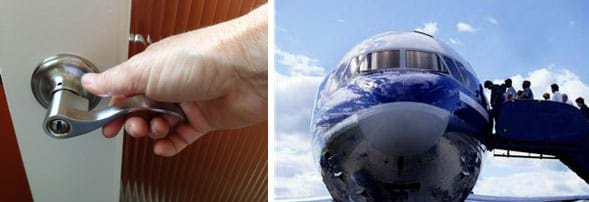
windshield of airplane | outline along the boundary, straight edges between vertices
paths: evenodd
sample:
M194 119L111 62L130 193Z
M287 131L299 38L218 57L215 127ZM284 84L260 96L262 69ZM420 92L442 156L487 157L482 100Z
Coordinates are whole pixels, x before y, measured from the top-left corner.
M370 64L366 66L367 69L363 69L361 64L361 71L372 70L390 68L399 68L400 66L400 51L398 50L391 50L389 51L382 51L370 53L368 56L368 62Z
M401 50L388 50L386 51L381 51L370 53L364 57L360 56L352 59L350 66L353 71L359 67L360 72L382 69L399 68L402 66L401 61ZM443 70L440 59L435 53L422 51L412 50L405 50L405 68L424 69L439 70L445 72L447 70Z
M406 53L406 64L407 68L428 69L440 70L440 63L438 58L436 54L430 52L407 50Z

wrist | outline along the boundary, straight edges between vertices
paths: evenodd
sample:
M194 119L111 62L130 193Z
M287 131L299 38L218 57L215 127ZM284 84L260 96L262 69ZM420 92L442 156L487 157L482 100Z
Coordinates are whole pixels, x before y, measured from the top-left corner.
M262 5L245 15L228 22L227 37L223 40L220 46L222 54L226 56L225 61L230 62L236 69L243 78L267 78L268 66L268 37L267 12L266 5Z
M241 80L251 85L256 89L255 94L267 101L268 65L268 22L266 4L255 9L249 13L236 19L227 22L226 27L227 33L223 34L225 36L219 43L220 54L224 57L223 61L228 63L227 65L233 67L239 76Z

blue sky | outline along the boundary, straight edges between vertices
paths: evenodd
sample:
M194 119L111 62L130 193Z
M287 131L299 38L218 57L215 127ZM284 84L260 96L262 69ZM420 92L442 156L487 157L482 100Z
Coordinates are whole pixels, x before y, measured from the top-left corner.
M308 128L314 94L318 84L326 73L334 68L344 54L356 44L369 37L382 32L422 29L431 33L437 38L449 44L471 63L481 80L500 80L511 77L516 84L526 79L532 81L533 89L537 96L545 92L551 83L561 84L561 90L572 98L579 96L589 99L589 23L589 1L415 1L338 1L276 0L275 50L276 68L275 94L276 174L276 198L293 198L326 195L319 173L310 155ZM557 160L497 159L486 153L483 168L474 191L480 194L515 196L589 194L589 186Z
M505 1L359 1L321 1L299 0L292 1L276 0L276 44L283 50L295 51L301 54L314 56L319 59L322 66L330 68L334 67L345 52L358 42L378 33L394 30L412 30L428 22L437 22L438 32L435 37L447 42L450 38L458 39L463 45L452 46L469 61L482 79L507 77L522 72L527 72L539 66L555 64L573 69L584 80L589 79L589 60L587 56L589 52L589 2L585 1ZM477 30L474 32L457 32L456 25L460 21L471 25ZM490 23L487 18L494 18L497 24Z

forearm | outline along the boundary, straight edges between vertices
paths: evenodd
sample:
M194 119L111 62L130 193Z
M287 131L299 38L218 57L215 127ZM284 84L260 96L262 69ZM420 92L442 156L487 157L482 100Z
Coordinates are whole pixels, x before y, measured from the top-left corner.
M268 26L267 5L263 5L240 18L234 20L234 24L236 31L234 37L228 42L232 44L236 44L236 47L229 50L234 54L241 64L245 64L244 68L252 74L261 74L265 76L267 75L268 67Z
M215 45L214 49L223 65L232 67L239 73L241 77L267 77L268 32L267 29L267 6L263 5L253 10L247 14L232 20L228 21L206 28L210 35L208 39L216 42L210 43Z
M242 79L258 88L257 94L262 97L267 98L268 55L268 26L267 5L263 5L242 16L226 23L228 36L220 46L221 52L225 57L225 61L236 68L239 75Z

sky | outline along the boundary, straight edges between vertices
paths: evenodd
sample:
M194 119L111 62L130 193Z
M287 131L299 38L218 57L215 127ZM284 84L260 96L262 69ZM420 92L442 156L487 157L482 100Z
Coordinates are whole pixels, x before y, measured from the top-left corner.
M420 30L431 34L436 38L447 43L471 63L481 81L487 80L500 81L506 78L512 78L517 88L525 78L531 81L536 97L547 91L551 83L559 83L562 92L574 98L581 96L589 100L589 24L589 1L508 1L504 0L476 1L320 1L302 0L276 0L275 53L275 77L276 81L275 96L275 126L276 142L274 150L276 155L275 190L276 198L301 198L327 195L319 171L310 154L310 143L309 124L315 92L319 83L328 72L332 70L347 51L361 41L382 32ZM532 196L589 194L589 186L557 160L541 160L496 158L487 152L483 162L483 168L473 192L480 194L511 196Z

